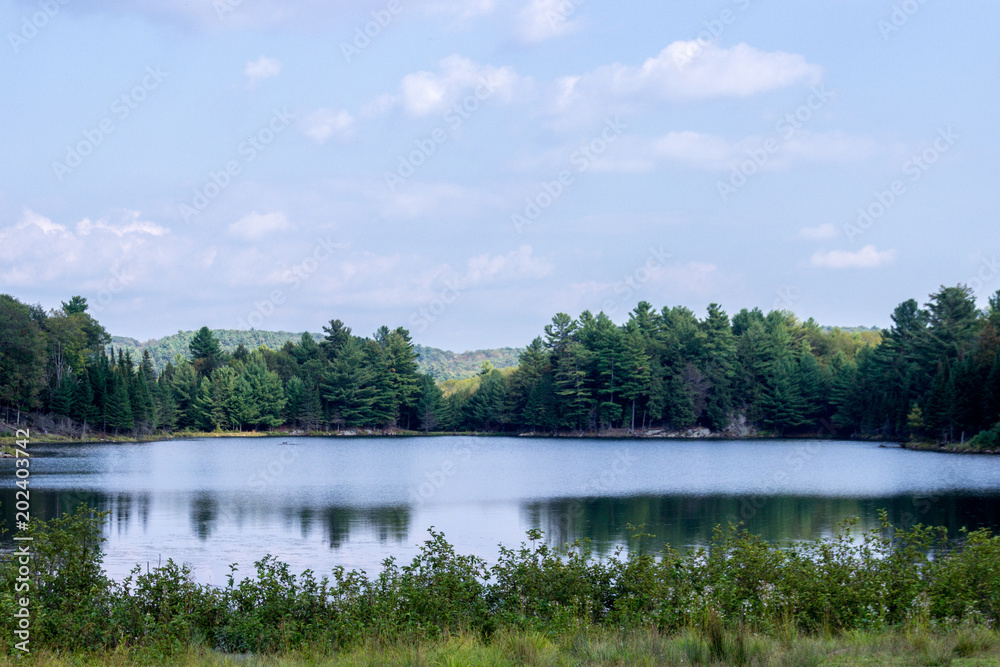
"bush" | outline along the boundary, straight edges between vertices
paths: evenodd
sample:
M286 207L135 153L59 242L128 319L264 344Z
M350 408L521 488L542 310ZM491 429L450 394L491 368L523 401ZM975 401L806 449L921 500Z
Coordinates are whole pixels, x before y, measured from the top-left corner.
M996 450L1000 449L1000 421L990 429L982 431L970 440L968 444L968 448L979 450Z
M655 556L637 551L598 560L583 543L555 549L541 542L541 531L531 531L518 550L502 548L498 562L490 568L481 558L457 554L442 534L433 530L414 560L402 567L389 558L377 578L339 568L318 580L310 570L298 576L270 555L255 563L254 576L237 581L235 564L226 587L218 589L194 583L189 569L171 561L143 575L137 567L121 584L109 580L101 570L101 516L82 508L73 515L29 527L34 540L31 601L33 647L62 651L147 647L167 653L200 643L229 652L282 653L309 646L338 648L375 642L434 638L448 634L506 638L510 631L527 631L537 637L593 628L626 631L645 629L688 633L699 628L701 638L685 644L692 652L735 662L752 661L757 633L785 639L799 634L856 631L883 632L894 626L921 627L927 624L972 629L1000 626L1000 538L980 529L954 545L945 544L942 530L920 527L898 532L883 518L882 528L856 536L847 522L836 537L785 549L773 546L735 526L717 530L710 545L683 556L669 549ZM0 565L0 611L9 627L13 618L13 590L18 564L8 555Z

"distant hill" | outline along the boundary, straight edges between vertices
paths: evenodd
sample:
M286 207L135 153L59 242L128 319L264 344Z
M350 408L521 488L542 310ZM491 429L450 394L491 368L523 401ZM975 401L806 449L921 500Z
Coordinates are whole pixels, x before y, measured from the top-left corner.
M422 372L429 374L439 381L472 377L478 373L484 361L489 361L494 367L501 369L517 365L520 349L506 348L456 353L415 344L415 350L420 356L418 364ZM170 336L141 342L133 338L113 336L111 345L116 349L130 350L137 361L144 350L148 350L158 373L179 354L189 358L189 346L195 331L180 331ZM303 333L235 330L213 330L213 334L219 339L221 350L232 353L241 343L252 351L262 345L275 350L280 349L288 341L299 342ZM317 342L323 339L323 334L310 334Z
M495 368L500 369L517 366L521 350L514 348L505 348L486 350L469 351L462 353L457 353L424 346L416 345L415 349L420 354L419 365L422 372L432 375L438 381L469 378L478 374L484 362L489 361Z
M870 327L861 326L853 327L847 327L821 326L820 329L826 333L835 329L839 329L847 333L858 333L873 332L877 333L882 330L878 327L874 326Z

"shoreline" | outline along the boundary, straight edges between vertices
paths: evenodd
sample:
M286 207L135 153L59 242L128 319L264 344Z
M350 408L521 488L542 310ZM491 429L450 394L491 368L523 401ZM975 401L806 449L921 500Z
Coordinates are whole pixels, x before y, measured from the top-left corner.
M111 435L98 432L81 439L76 437L52 433L31 433L31 444L109 444L140 443L215 438L369 438L373 437L420 438L464 436L486 438L590 439L642 441L646 440L701 441L764 440L783 441L806 440L860 442L877 442L883 447L896 447L909 450L951 454L970 454L999 455L1000 450L979 450L963 445L929 442L910 442L878 438L837 437L823 431L785 436L754 430L743 433L713 432L703 426L678 431L656 428L633 432L628 429L614 429L598 431L524 432L501 432L495 431L469 432L437 431L427 432L395 428L383 429L359 428L336 431L312 431L290 430L266 431L229 431L161 433L137 436L129 435ZM11 458L16 436L13 432L0 434L0 458Z
M30 440L32 444L105 444L137 443L214 438L363 438L375 437L420 438L465 436L487 438L583 439L624 440L672 440L695 441L768 440L790 440L862 441L891 443L903 448L913 448L899 441L850 438L838 438L828 434L814 433L781 436L765 432L738 434L723 432L710 432L706 429L686 429L682 431L669 431L662 429L632 432L626 428L600 431L567 431L550 433L528 432L475 431L471 432L441 431L425 432L394 428L388 429L373 429L359 428L336 431L228 431L163 433L137 436L127 435L112 435L100 433L82 438L50 433L38 434L32 433ZM13 435L0 434L0 451L11 447L16 439Z

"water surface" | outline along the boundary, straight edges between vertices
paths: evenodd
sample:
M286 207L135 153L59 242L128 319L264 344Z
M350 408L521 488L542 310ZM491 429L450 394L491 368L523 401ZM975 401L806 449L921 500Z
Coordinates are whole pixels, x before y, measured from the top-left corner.
M309 568L322 573L336 565L376 572L385 557L412 558L430 526L442 531L460 551L495 559L498 543L516 546L529 528L541 528L555 544L590 537L597 552L608 553L629 540L629 523L655 535L650 546L670 545L681 550L708 542L714 526L736 520L777 544L831 535L841 521L857 515L863 528L876 526L878 510L885 509L896 524L941 524L955 534L961 526L1000 529L1000 457L946 455L854 442L820 441L713 441L484 438L458 436L434 438L298 438L283 446L281 438L222 438L127 444L35 445L31 472L32 514L47 519L83 503L109 512L105 565L111 576L122 577L136 564L153 566L169 557L191 565L199 581L223 584L230 563L239 562L244 573L265 554L275 555L299 571ZM4 483L0 498L8 532L13 521L13 460L0 460Z

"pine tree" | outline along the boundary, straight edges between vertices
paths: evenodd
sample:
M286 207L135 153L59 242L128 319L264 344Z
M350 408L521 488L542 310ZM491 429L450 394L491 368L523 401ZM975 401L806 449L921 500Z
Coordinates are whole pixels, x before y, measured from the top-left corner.
M73 402L76 383L69 373L64 373L62 379L53 395L50 407L53 413L64 418L68 419L73 411Z
M134 426L133 415L126 386L126 381L121 372L116 370L112 377L112 389L108 400L107 411L107 422L109 427L113 429L116 435L121 431L131 430Z
M215 425L214 418L214 404L211 387L209 382L206 379L199 384L198 392L193 404L191 413L193 420L193 427L200 431L210 431L214 429Z
M189 345L192 363L198 375L205 377L210 376L215 369L220 366L223 360L223 356L217 337L204 325L195 335Z
M505 414L506 392L506 382L502 374L488 366L480 376L480 382L479 386L466 405L465 410L468 415L468 420L478 428L489 431L501 427L506 420Z
M87 426L97 421L99 416L99 412L94 402L94 395L92 385L89 378L89 374L85 372L76 384L74 388L73 408L72 417L82 424L81 440L86 434Z
M280 379L276 373L267 369L263 356L255 352L244 369L244 375L251 389L251 400L254 405L256 416L254 424L269 428L274 428L281 425L284 421L282 414L285 404L284 391Z
M558 408L560 418L559 423L561 427L586 430L592 406L592 396L586 385L587 374L586 372L587 352L580 342L572 342L566 346L556 362L554 377Z
M408 420L404 420L404 416L410 416L419 399L419 381L417 369L417 357L409 333L406 329L400 327L388 334L384 348L385 352L385 359L391 380L391 387L395 409L394 419L398 425L409 428Z
M293 376L286 382L284 391L286 399L284 414L287 423L297 428L303 426L303 421L307 408L307 403L310 399L309 393L302 379L297 376Z
M356 338L350 338L339 350L334 361L330 363L321 385L322 396L329 405L334 424L352 427L374 425L376 419L374 406L377 396L374 377L374 371L369 365L371 355L376 356L376 363L383 367L381 348L371 341L362 341ZM382 401L389 399L383 394ZM383 415L387 414L383 406Z
M704 376L710 385L705 414L710 427L717 430L725 428L729 423L733 407L732 384L736 374L736 344L727 314L718 304L713 303L708 306L708 316L700 325L704 336L702 347Z
M422 373L419 377L420 398L417 407L417 411L421 428L425 433L437 429L441 424L442 411L444 406L443 394L432 376Z
M640 329L630 322L626 327L621 368L621 379L620 392L622 397L631 403L630 419L630 430L635 431L636 404L639 399L650 392L651 366L650 359L645 350L646 344Z

